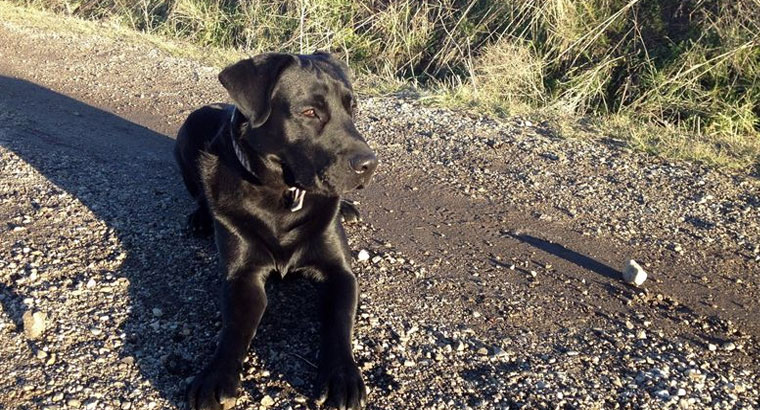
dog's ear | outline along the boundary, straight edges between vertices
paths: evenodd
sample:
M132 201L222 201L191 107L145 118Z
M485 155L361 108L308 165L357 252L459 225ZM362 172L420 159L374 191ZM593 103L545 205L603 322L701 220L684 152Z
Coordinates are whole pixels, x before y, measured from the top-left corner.
M226 68L219 74L218 78L244 116L248 118L253 128L259 127L266 122L271 111L271 98L273 89L281 72L290 63L296 61L293 55L279 53L258 54L252 58L240 61Z
M331 74L335 77L343 80L346 85L352 89L348 74L349 73L349 69L348 65L335 54L330 52L324 51L316 51L313 55L313 57L320 59L328 63L332 70Z

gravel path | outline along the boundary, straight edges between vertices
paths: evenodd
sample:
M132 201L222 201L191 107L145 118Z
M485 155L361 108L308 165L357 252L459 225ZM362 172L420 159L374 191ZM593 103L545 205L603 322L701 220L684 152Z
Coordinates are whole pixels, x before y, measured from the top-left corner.
M424 106L410 96L362 98L358 124L382 160L375 183L355 196L365 220L348 228L352 248L367 251L368 260L354 261L362 289L354 349L370 390L370 409L463 408L759 408L760 183L756 177L721 172L686 163L676 163L633 152L616 140L583 141L558 139L542 125L516 119L503 122ZM211 354L219 324L217 259L212 242L186 238L183 218L192 208L171 157L172 138L184 117L197 105L227 100L216 80L217 69L167 55L145 42L125 41L117 36L47 29L16 11L0 23L0 408L174 409L182 406L184 386ZM244 369L244 387L238 408L315 409L312 399L317 332L311 285L297 278L269 283L270 304ZM620 271L629 259L636 259L650 275L640 289L622 283ZM0 3L0 16L11 7Z

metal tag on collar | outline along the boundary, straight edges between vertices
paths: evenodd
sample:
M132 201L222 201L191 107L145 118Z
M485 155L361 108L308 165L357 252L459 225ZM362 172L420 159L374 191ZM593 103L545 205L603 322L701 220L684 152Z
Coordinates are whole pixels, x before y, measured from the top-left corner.
M296 212L302 209L305 194L305 190L294 187L291 187L287 190L293 193L293 201L290 208L291 212Z

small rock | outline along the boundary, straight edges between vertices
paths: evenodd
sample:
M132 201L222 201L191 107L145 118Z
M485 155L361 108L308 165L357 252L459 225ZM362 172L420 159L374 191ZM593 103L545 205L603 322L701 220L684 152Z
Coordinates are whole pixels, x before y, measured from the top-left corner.
M727 351L732 351L736 349L736 345L732 342L727 342L722 345L722 348Z
M35 312L29 310L24 313L22 318L23 320L24 333L27 338L33 340L38 339L42 335L45 330L46 326L46 321L47 317L45 313L39 311Z
M664 390L659 390L655 392L655 395L659 398L663 400L666 400L670 398L670 393L666 390L662 389Z
M265 407L270 407L274 405L274 400L271 396L267 395L266 395L261 399L260 404Z
M482 347L477 350L477 352L478 354L484 356L488 355L489 352L487 348L483 347Z
M376 255L376 256L371 259L373 260L371 260L373 264L377 264L382 261L382 257L378 255Z
M81 407L82 404L80 400L75 399L71 399L67 401L67 405L72 408L77 408Z
M60 401L64 398L64 394L61 392L57 392L59 393L54 394L52 398L53 403L54 402L58 402Z
M358 254L357 256L357 260L361 262L364 262L370 259L370 255L368 251L364 249L361 249Z
M163 312L162 309L158 308L153 308L152 310L152 314L156 317L161 317L163 316Z
M631 284L637 286L641 286L647 278L647 274L635 260L631 259L628 262L623 271L623 279L626 283Z
M713 352L717 350L717 345L711 343L709 344L708 345L708 350L713 351Z

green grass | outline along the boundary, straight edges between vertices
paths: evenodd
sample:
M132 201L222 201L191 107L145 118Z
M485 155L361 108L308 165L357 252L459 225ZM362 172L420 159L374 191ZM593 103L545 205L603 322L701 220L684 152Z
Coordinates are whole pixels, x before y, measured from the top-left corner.
M664 2L657 0L292 0L281 1L221 0L16 0L12 2L94 20L109 20L134 29L216 49L233 49L250 54L273 50L301 53L328 49L347 61L357 72L385 85L414 87L432 102L484 111L501 116L519 115L550 119L565 136L610 134L629 141L630 146L672 158L695 160L724 167L760 172L760 38L760 0ZM594 124L594 132L581 132L576 123Z

